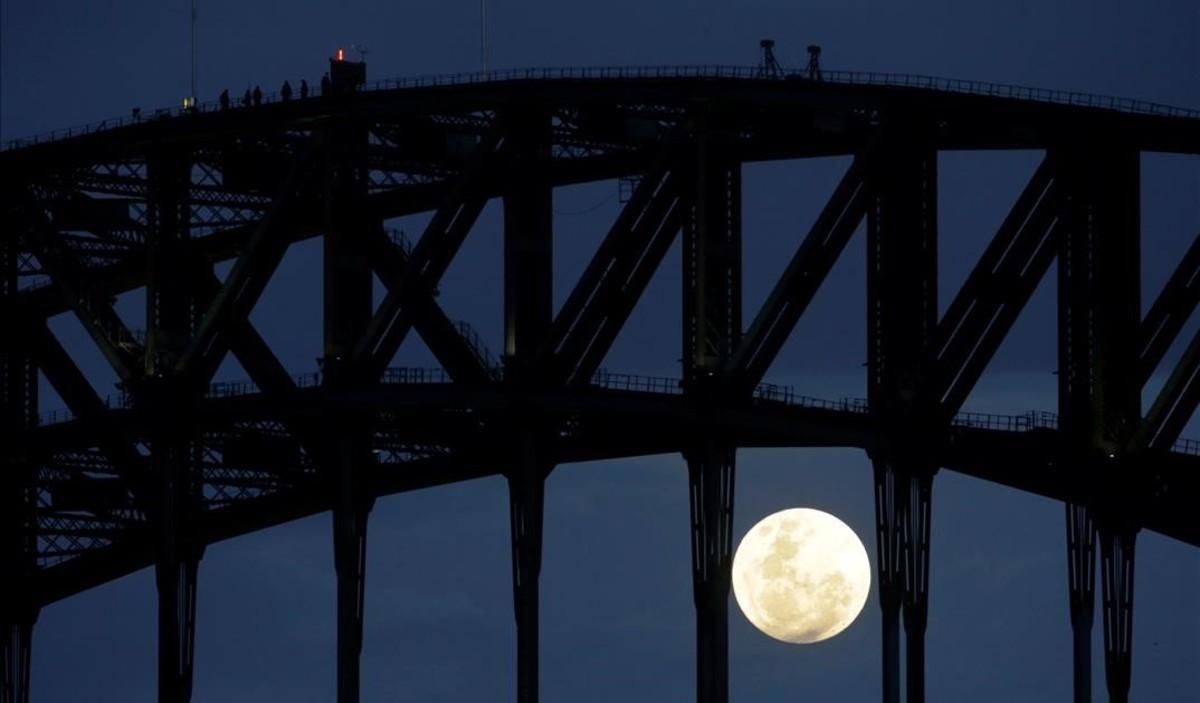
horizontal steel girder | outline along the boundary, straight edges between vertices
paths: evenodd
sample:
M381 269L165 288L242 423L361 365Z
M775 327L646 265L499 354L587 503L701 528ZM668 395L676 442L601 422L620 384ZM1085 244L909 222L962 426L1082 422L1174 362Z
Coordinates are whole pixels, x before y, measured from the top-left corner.
M557 439L548 460L564 463L683 451L695 436L720 435L739 447L870 447L876 441L867 415L860 412L799 407L763 402L726 407L718 414L679 395L593 389L577 389L520 394L519 401L526 408L550 417L572 418L570 434ZM319 417L330 408L353 407L386 415L387 422L377 441L449 442L455 434L471 448L393 466L379 466L369 484L377 496L497 474L498 466L486 458L495 452L480 424L501 424L510 415L515 396L500 388L428 384L408 387L384 386L332 395L313 389L299 389L286 410L296 417ZM937 464L960 473L1060 501L1084 502L1088 497L1071 468L1057 464L1057 432L1047 429L1014 431L953 427L931 454ZM1151 452L1140 465L1147 485L1163 487L1156 492L1147 491L1146 504L1134 507L1142 526L1200 547L1200 531L1191 515L1190 499L1200 487L1200 457ZM209 543L330 509L329 499L300 471L290 487L206 512L196 520L197 539ZM48 603L145 566L152 557L152 545L118 532L118 544L44 571L41 592ZM204 401L197 412L200 424L217 424L253 417L278 416L282 409L255 396ZM27 438L33 447L59 444L72 439L86 443L91 432L80 422L34 429ZM127 411L114 411L98 430L130 420ZM450 415L433 414L429 408L440 408ZM463 434L471 427L484 434Z

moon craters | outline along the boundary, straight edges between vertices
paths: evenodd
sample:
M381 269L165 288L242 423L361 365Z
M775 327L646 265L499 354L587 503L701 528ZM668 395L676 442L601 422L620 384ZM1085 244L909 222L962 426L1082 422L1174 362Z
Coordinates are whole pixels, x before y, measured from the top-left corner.
M870 567L865 548L847 525L829 514L809 509L791 509L769 516L751 529L739 546L733 564L734 591L738 604L751 622L768 635L787 642L804 643L816 642L836 635L852 622L865 604L870 580Z

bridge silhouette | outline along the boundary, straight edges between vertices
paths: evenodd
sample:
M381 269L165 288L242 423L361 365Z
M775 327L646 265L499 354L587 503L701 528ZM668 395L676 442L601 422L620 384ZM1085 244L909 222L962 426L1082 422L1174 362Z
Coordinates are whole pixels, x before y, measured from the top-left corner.
M146 567L154 567L158 592L158 700L191 700L198 569L206 545L316 513L332 511L337 585L337 687L339 703L358 701L368 515L378 497L495 474L509 481L518 701L538 700L538 587L545 479L558 464L664 453L680 453L688 463L698 698L703 703L727 701L727 613L736 451L748 447L854 447L873 461L884 702L900 701L902 665L907 701L923 701L932 486L938 469L953 470L1064 503L1076 701L1089 701L1097 552L1109 700L1125 701L1131 684L1134 546L1142 528L1200 547L1200 444L1179 437L1200 401L1200 334L1172 370L1159 368L1200 300L1200 236L1143 317L1140 296L1139 158L1146 151L1200 155L1200 112L1117 98L916 76L837 72L812 76L728 66L525 70L364 84L365 66L334 61L328 91L302 100L271 96L252 108L206 104L107 121L9 142L0 157L5 229L0 237L2 340L0 351L0 501L4 703L29 701L30 644L38 612L54 602ZM865 223L867 246L867 399L822 400L763 379L852 236ZM850 155L853 160L754 318L742 320L741 171L744 162ZM938 315L937 153L959 149L1038 150L1044 157L961 288ZM1050 266L1057 265L1059 411L993 416L962 406ZM323 246L323 356L317 370L287 370L248 318L291 244L317 237ZM503 349L493 354L468 324L451 320L436 300L439 283L489 199L503 201ZM602 369L606 355L672 244L683 249L682 376L641 376ZM614 179L629 189L619 214L557 313L551 296L554 187ZM120 394L102 398L46 322L60 313L73 313L120 382ZM414 329L441 365L433 369L392 367L396 351ZM112 307L116 294L145 290L145 329L132 329ZM428 211L433 216L416 242L388 230L387 220ZM46 378L67 408L39 407L38 376ZM236 358L249 379L213 381L226 357ZM1140 399L1152 373L1170 374L1148 410ZM387 292L374 300L375 275Z

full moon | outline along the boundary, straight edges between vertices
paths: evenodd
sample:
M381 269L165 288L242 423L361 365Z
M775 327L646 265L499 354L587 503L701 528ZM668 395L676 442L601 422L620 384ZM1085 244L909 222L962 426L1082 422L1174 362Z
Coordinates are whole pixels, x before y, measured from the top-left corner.
M870 564L865 547L851 528L836 517L820 510L798 508L785 510L767 516L750 529L738 546L732 565L732 584L737 603L748 620L761 631L774 638L788 643L813 643L833 637L848 627L864 607L870 587Z

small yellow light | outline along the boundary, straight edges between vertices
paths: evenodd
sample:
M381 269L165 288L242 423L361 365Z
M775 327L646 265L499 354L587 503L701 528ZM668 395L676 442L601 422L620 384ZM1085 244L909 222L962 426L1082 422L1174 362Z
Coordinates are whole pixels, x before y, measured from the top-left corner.
M189 110L194 109L195 105L195 98L192 96L187 96L183 98L182 105L184 110Z

